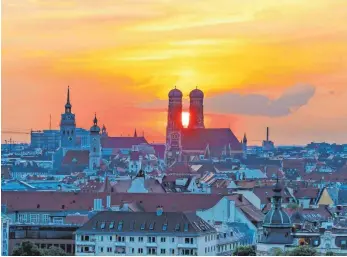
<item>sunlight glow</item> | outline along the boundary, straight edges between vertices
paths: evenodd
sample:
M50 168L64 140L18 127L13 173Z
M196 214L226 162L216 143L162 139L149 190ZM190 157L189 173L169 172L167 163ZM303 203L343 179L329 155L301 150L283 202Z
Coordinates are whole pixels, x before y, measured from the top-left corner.
M182 112L182 124L184 128L187 128L189 124L189 119L190 113L188 112Z

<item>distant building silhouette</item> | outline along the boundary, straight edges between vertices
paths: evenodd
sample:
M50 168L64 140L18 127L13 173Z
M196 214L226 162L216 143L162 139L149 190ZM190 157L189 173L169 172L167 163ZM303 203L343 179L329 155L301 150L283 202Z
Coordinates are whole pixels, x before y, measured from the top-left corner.
M190 118L188 128L183 128L182 123L182 99L183 95L181 91L175 88L170 91L168 95L169 99L168 115L166 135L166 147L165 156L166 164L169 166L176 162L184 161L185 162L191 162L195 160L207 160L231 158L236 155L242 155L244 147L229 128L205 128L203 106L204 93L197 88L191 91L190 95Z

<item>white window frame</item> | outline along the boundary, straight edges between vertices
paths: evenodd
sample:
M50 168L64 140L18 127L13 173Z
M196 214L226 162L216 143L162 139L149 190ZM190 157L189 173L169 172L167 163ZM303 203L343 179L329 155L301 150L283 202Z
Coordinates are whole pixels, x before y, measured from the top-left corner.
M30 214L30 223L39 223L40 222L40 218L39 214Z
M44 214L43 213L42 218L43 223L50 223L50 215L48 214Z
M18 214L18 222L23 223L27 223L27 221L28 215L25 213L22 213Z
M64 224L64 220L63 217L53 217L53 223L56 224Z

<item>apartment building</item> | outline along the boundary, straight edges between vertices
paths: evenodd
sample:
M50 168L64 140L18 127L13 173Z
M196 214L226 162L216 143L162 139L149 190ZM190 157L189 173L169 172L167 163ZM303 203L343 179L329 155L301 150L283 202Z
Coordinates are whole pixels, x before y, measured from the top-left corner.
M115 212L107 211L98 213L83 226L76 231L76 255L81 256L104 255L186 255L190 256L203 255L216 255L217 251L217 232L213 227L193 213L175 212L171 212L165 213L160 206L156 212L148 212L144 213L136 212Z

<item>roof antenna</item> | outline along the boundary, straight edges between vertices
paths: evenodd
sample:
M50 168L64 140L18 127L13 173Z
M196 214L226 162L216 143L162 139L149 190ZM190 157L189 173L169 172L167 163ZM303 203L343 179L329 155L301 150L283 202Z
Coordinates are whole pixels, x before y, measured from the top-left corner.
M50 119L49 128L51 131L51 115L50 113Z

